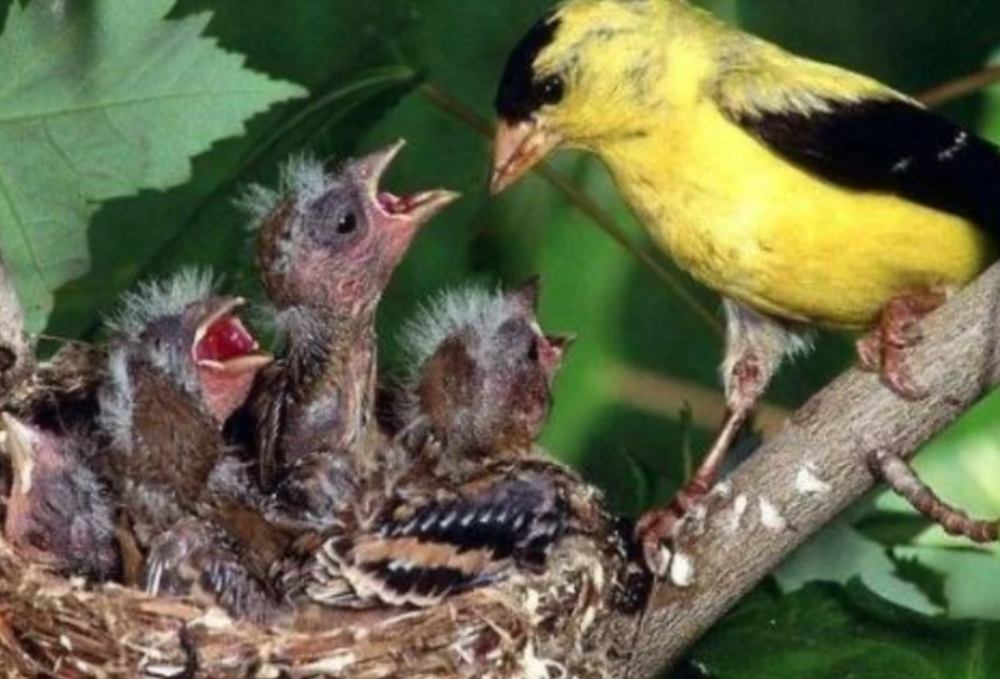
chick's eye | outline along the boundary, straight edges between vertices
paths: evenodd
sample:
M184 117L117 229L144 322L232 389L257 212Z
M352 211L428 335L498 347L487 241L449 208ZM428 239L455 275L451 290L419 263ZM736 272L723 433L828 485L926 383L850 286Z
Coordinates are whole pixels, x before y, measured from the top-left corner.
M537 363L539 359L539 350L538 343L537 339L530 342L527 354L528 361L532 363Z
M565 92L565 84L563 78L557 75L553 75L545 78L538 84L537 89L539 99L545 104L551 105L559 103L563 99Z
M356 230L358 223L355 213L351 212L348 212L341 215L338 220L336 227L337 233L344 235L352 233Z

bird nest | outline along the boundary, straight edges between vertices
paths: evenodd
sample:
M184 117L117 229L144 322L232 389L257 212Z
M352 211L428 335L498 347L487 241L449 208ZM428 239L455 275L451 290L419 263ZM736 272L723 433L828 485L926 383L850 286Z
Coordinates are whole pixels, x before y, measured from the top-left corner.
M597 545L573 540L554 553L544 574L520 574L497 587L475 590L426 609L386 608L358 611L311 607L299 609L293 619L266 627L234 620L218 608L197 600L150 597L137 590L113 584L90 586L81 579L66 579L28 562L0 539L0 664L5 676L100 677L340 677L375 678L604 676L608 642L606 626L610 588L615 585Z
M266 626L234 619L214 604L195 598L158 598L122 584L96 584L77 577L66 578L31 560L0 538L0 675L7 677L321 677L482 677L603 677L611 648L610 622L630 588L620 553L599 539L576 534L563 540L549 555L544 571L519 571L498 584L449 597L437 606L426 608L384 607L362 610L338 609L310 603L298 606L293 613ZM38 396L58 391L61 406L85 408L99 371L93 369L101 358L96 352L67 349L3 396L0 409L46 418L46 404ZM598 498L597 492L582 486L583 493Z

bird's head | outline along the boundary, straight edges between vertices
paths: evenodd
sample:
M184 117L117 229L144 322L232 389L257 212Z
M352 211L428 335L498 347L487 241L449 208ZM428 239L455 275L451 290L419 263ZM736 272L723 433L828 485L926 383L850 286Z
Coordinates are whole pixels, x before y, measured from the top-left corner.
M568 146L598 150L608 141L642 134L657 106L662 106L661 91L665 34L653 26L671 22L667 12L681 0L568 0L535 23L511 52L503 70L495 101L498 124L495 142L491 192L495 194L508 187L557 148Z
M86 447L92 445L81 436L53 434L4 412L0 417L0 427L4 435L2 449L10 460L13 481L3 528L5 537L34 561L57 569L72 568L79 574L105 577L117 569L117 557L113 534L113 514L110 501L93 472L84 463L94 452Z
M408 327L407 344L417 367L413 380L411 401L412 417L426 418L433 432L452 447L483 454L527 449L538 438L551 406L551 383L573 338L543 334L536 321L537 285L533 283L519 290L499 294L473 289L447 293L430 306L423 316Z
M55 556L52 550L53 544L40 528L38 508L44 507L44 498L47 492L46 486L53 479L65 474L69 463L62 452L63 442L59 437L45 432L4 412L1 416L4 436L2 449L9 461L13 480L4 523L4 535L11 542L42 562L51 564Z
M112 377L116 392L122 392L123 399L131 389L127 363L141 362L160 372L169 382L190 396L220 424L245 402L257 374L272 361L272 356L261 351L258 343L239 318L238 311L246 302L242 297L213 294L212 275L206 272L185 271L167 280L144 284L135 292L126 295L118 315L108 323L117 340L112 356Z
M349 160L333 173L327 173L318 161L301 159L290 162L282 173L282 185L277 192L254 186L243 201L261 230L258 259L264 283L271 301L281 310L302 306L327 310L343 311L358 317L360 309L371 308L409 247L419 227L458 197L454 192L435 190L400 196L379 187L380 180L403 145L401 141L362 158Z

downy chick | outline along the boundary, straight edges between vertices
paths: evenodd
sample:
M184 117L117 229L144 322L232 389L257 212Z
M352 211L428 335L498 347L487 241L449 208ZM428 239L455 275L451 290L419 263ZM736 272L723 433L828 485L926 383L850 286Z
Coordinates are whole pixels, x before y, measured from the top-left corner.
M267 491L278 487L278 496L320 522L344 505L360 478L373 471L378 430L374 425L375 353L374 321L377 304L391 276L408 249L419 227L458 197L454 193L438 190L400 197L378 188L380 179L401 147L401 142L359 159L349 160L334 173L327 173L318 161L296 160L285 167L278 192L254 186L244 201L260 231L258 259L265 289L287 338L287 356L264 372L248 408L259 460L261 484Z
M84 436L55 435L5 413L0 416L6 437L4 447L10 460L13 477L10 497L7 503L4 530L5 538L30 559L65 575L81 575L100 581L111 579L119 575L121 564L115 524L115 503L103 482L91 468L96 445Z
M219 595L230 582L212 580L225 562L239 571L241 559L214 520L215 500L206 493L213 473L228 453L220 430L227 419L245 401L257 373L270 362L235 314L243 299L212 294L211 274L187 271L164 282L147 284L125 298L122 310L109 324L113 333L109 361L109 381L100 396L102 425L111 442L106 467L119 492L127 519L141 548L149 552L144 581L149 592L189 592L192 582L204 578Z
M539 292L536 280L520 289L502 294L474 288L448 292L437 298L405 328L403 345L413 369L401 400L406 439L422 432L429 437L425 445L441 450L438 455L442 474L477 468L483 463L529 456L545 423L552 403L551 386L564 354L572 342L572 336L543 335L535 316Z
M317 552L307 592L312 600L334 606L363 606L378 602L400 605L431 605L450 595L496 582L517 569L541 569L551 548L569 532L612 535L611 523L598 496L561 465L541 459L535 444L551 406L550 385L570 339L543 335L535 317L538 287L533 283L511 293L494 293L473 289L447 293L436 300L407 329L405 343L416 367L405 397L403 442L415 447L412 468L396 482L380 511L357 529L327 540Z

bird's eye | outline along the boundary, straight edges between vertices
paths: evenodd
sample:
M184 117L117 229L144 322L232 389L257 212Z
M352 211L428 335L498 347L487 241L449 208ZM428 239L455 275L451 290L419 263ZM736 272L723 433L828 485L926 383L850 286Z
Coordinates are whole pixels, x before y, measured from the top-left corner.
M565 92L565 84L563 78L558 75L552 75L545 78L539 83L537 88L538 96L542 103L550 105L557 104L563 99Z
M537 363L539 359L539 353L538 340L533 338L529 345L527 356L529 362L533 363Z
M358 224L356 215L352 212L348 212L340 216L337 223L336 230L338 234L346 235L355 231Z

